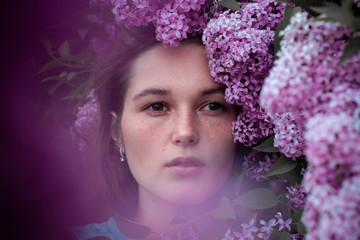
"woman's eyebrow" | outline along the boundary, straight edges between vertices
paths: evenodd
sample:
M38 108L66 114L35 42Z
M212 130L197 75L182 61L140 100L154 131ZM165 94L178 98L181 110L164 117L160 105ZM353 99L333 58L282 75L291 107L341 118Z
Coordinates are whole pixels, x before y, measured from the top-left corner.
M170 94L170 91L165 89L155 88L149 88L142 91L138 94L134 96L133 100L135 101L141 98L146 96L151 95L166 96Z
M203 96L209 95L217 93L222 93L222 95L225 91L225 87L223 86L215 88L213 88L203 89L205 90L200 91L200 94Z

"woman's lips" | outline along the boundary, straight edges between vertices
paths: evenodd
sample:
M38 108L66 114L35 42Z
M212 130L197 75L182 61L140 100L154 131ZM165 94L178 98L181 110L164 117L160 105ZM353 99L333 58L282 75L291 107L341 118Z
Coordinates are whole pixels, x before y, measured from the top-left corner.
M200 174L204 169L205 167L205 163L199 159L194 157L178 157L173 159L169 162L166 165L167 168L176 175L181 176L192 176Z

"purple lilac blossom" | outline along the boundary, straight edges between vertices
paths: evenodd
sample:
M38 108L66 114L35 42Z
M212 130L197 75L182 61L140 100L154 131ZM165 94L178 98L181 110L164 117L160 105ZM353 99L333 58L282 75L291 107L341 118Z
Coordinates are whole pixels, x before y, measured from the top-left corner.
M291 24L279 34L285 36L281 43L282 49L279 53L279 58L270 72L270 74L266 79L261 94L261 104L272 117L277 113L291 112L298 121L306 120L314 114L314 107L323 105L322 99L314 97L330 91L336 85L343 82L348 82L351 84L358 84L360 76L358 67L360 62L360 58L357 56L340 68L337 67L346 40L350 35L349 31L342 25L332 22L309 22L307 12L297 13L298 14L291 18Z
M268 179L264 177L266 173L270 168L276 161L278 159L279 155L275 153L263 153L255 150L251 150L249 154L246 156L244 158L243 166L246 171L245 174L248 177L254 179L258 182L261 182Z
M259 105L259 94L264 80L273 64L274 59L273 52L273 45L274 27L281 21L284 5L270 1L261 1L256 3L243 4L243 13L235 12L229 10L212 19L208 24L203 34L203 41L209 61L209 65L211 74L217 82L225 84L227 88L225 92L225 97L227 102L243 107L238 119L233 124L233 128L234 140L238 141L247 146L251 146L257 143L261 139L273 133L273 126L268 115L263 111Z
M86 151L87 151L87 147L89 139L91 138L92 134L96 130L100 123L99 111L99 107L98 102L93 89L89 93L86 99L84 104L77 109L76 114L76 119L74 123L73 130L79 138L79 148L80 152L83 157Z
M267 240L270 236L272 232L274 227L275 227L277 223L276 224L276 219L272 218L274 219L269 220L269 222L267 222L261 219L260 222L260 223L262 226L260 229L259 234L258 232L258 237L261 239Z
M360 239L360 207L360 178L358 176L345 180L339 190L336 190L329 185L319 185L312 189L312 194L308 196L305 207L302 221L304 222L308 230L306 237L308 239Z
M205 12L205 8L209 6L205 0L199 0L193 1L189 0L183 1L177 0L172 1L164 5L163 8L158 11L154 23L156 27L156 39L164 44L169 46L174 47L179 45L181 40L187 38L188 34L194 34L199 33L204 30L208 21L209 21L209 16Z
M335 189L337 189L341 187L344 180L360 175L360 167L359 163L360 155L360 133L355 130L353 118L344 112L343 114L335 114L329 115L319 114L309 120L307 124L307 130L305 134L305 138L308 144L305 151L309 164L308 169L304 177L304 184L306 192L311 193L313 188L317 186L329 185Z
M86 139L87 138L94 132L98 125L100 121L99 114L99 108L97 99L94 93L94 92L93 88L89 93L84 104L77 109L76 115L76 119L74 123L74 129L77 134L82 138Z
M304 155L305 140L303 136L304 129L299 126L297 122L292 115L290 111L282 114L278 114L274 117L273 122L275 126L274 131L275 133L274 146L278 148L281 152L285 154L286 157L296 160L295 158Z
M156 0L111 0L113 6L112 11L115 17L116 24L123 25L126 27L135 26L146 26L153 21L156 12L160 6L159 2Z
M279 231L280 231L286 228L290 233L291 228L290 225L292 221L292 219L290 218L285 221L282 216L281 212L278 212L275 216L277 219L277 223L279 226Z
M295 186L287 187L287 189L289 193L284 196L290 200L290 205L295 209L301 209L304 207L306 198L306 193L303 185L296 184Z

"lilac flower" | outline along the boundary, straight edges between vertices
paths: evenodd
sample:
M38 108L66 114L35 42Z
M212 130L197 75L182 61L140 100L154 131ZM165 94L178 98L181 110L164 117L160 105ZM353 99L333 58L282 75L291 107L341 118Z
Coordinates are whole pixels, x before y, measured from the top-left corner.
M360 158L360 133L355 130L353 118L347 114L343 113L344 114L319 114L309 120L307 124L307 130L305 137L307 143L306 153L310 166L304 177L306 191L309 192L317 185L329 185L336 189L341 187L342 181L355 175L360 174L360 168L358 162Z
M291 206L296 209L301 209L303 208L305 204L306 194L303 185L296 184L295 186L287 187L289 194L286 194L286 199L287 197L290 201Z
M122 25L126 27L135 26L146 26L153 21L156 12L160 6L157 1L153 0L113 0L113 7L112 11L115 16L115 20L117 24Z
M157 15L156 26L156 39L163 42L165 44L171 46L175 46L179 45L178 39L182 39L187 38L187 32L189 28L188 24L188 20L184 14L178 12L172 8L170 4L166 4L162 9L158 11Z
M264 176L271 166L275 163L279 156L277 156L279 155L274 153L270 154L261 153L261 152L255 150L251 150L249 154L244 157L243 167L246 169L245 176L255 179L258 183L267 179Z
M228 229L225 234L223 238L221 239L224 240L234 240L234 238L231 233L231 229Z
M259 231L258 236L260 239L265 239L267 240L270 236L273 230L273 227L276 226L276 221L273 217L273 219L269 220L269 222L263 221L265 220L260 220L260 224L263 225L260 229L260 233Z
M275 216L277 219L278 220L277 224L279 224L279 231L280 231L286 228L289 232L291 230L290 223L291 225L292 219L290 218L285 221L283 220L281 212L278 212Z
M242 224L242 228L243 227L241 234L236 232L234 232L234 234L235 236L240 238L242 239L246 238L245 239L253 240L255 239L255 235L254 234L260 230L258 228L254 226L255 220L256 219L252 218L247 225L246 223Z
M295 234L291 234L291 236L290 240L302 240L303 238L303 236L301 234L297 233Z
M225 92L225 98L227 102L243 107L242 111L233 125L234 140L241 142L247 146L251 146L255 144L261 139L272 133L273 125L268 115L263 111L259 105L259 95L264 79L268 74L270 69L273 65L274 58L273 53L273 44L274 28L277 23L281 21L284 5L270 1L262 1L253 3L243 4L243 13L238 12L226 11L210 21L203 33L203 41L209 61L209 65L211 74L217 82L225 84L227 88Z
M304 222L308 230L306 238L311 239L360 239L360 230L359 226L360 220L360 177L358 175L350 179L346 179L343 183L342 187L338 190L336 190L330 186L326 185L322 186L316 186L312 191L307 200L305 207L302 221Z
M305 140L303 136L304 128L299 128L298 124L290 112L288 112L280 115L276 115L272 122L275 124L274 132L275 132L274 146L276 147L289 158L295 159L295 158L300 156L304 154Z
M359 85L360 81L359 67L360 61L360 54L356 56L339 69L337 65L346 42L346 38L351 37L349 32L342 24L331 22L308 21L308 17L307 13L303 12L295 15L291 20L291 24L280 34L284 36L282 43L282 51L278 53L279 58L276 62L269 75L266 79L261 94L261 104L273 118L278 113L291 112L298 123L300 127L305 124L308 118L313 116L317 113L324 111L323 104L330 100L328 97L335 86L341 83L345 83L352 86Z
M84 104L77 109L76 114L76 119L74 123L73 130L79 138L79 150L83 157L87 150L89 140L98 127L100 123L99 106L97 99L94 93L94 88L89 93Z
M91 90L87 96L85 104L84 104L77 109L76 115L76 119L74 123L74 129L75 131L81 138L86 139L93 133L99 124L100 120L99 115L99 108L96 96L94 94L94 90Z

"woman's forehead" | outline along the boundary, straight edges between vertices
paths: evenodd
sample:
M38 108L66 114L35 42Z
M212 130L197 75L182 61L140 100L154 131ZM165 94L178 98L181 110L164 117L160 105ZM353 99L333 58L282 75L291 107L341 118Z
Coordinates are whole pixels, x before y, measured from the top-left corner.
M162 46L157 46L147 51L138 57L134 62L131 71L129 82L129 90L134 89L138 90L152 88L172 90L173 88L186 90L199 89L215 88L219 87L219 84L215 82L210 74L207 57L203 46L199 44L194 44L190 43L174 48L166 48Z

